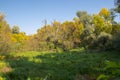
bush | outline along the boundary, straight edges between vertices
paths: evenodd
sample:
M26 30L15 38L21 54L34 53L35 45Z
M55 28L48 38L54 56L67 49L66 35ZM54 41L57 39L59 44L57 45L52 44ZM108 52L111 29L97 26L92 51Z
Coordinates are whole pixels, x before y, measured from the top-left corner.
M115 43L113 45L115 50L116 50L120 51L120 31L118 32L114 35L113 43Z
M108 50L112 49L112 35L108 33L103 32L102 31L98 37L97 41L99 49L104 50Z
M91 44L93 44L94 40L95 42L96 36L93 32L94 32L94 28L92 27L86 27L82 34L81 33L80 39L81 37L81 42L82 46L86 49L90 48Z
M88 48L90 49L103 50L103 51L106 50L111 50L113 48L112 41L112 35L108 33L102 32L101 31L100 35L97 35L99 36L95 39L93 41L89 46ZM89 42L90 42L90 41L89 40Z

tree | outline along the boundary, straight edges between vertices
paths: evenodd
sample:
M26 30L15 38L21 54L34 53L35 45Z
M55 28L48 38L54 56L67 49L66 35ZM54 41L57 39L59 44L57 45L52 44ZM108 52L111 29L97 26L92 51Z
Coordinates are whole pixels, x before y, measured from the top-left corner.
M120 5L120 0L115 0L115 5Z
M117 34L120 30L120 24L114 23L112 26L112 33L113 35Z
M13 43L12 46L13 51L17 52L20 51L27 49L23 47L26 43L27 39L28 41L28 36L25 36L27 35L23 32L18 33L20 34L12 34L11 38Z
M18 26L13 26L12 31L13 34L19 34L20 32L20 30Z
M115 2L114 2L116 6L115 12L116 11L118 13L120 13L120 0L115 0Z
M115 49L116 50L120 51L120 31L118 32L114 35L113 44L113 45Z
M93 15L93 21L95 30L95 34L98 35L102 32L111 33L112 31L112 27L111 20L107 20L101 16L97 14L98 15Z
M101 16L106 20L110 19L110 11L106 8L102 8L100 12L99 13L100 17Z
M11 50L11 37L10 39L11 32L9 24L4 20L4 15L2 14L0 14L0 53L9 53Z
M91 25L92 17L85 11L78 11L76 14L79 19L79 22L82 23L83 23L84 27L88 27L86 26Z
M103 31L104 31L104 26L105 28L104 24L105 26L105 22L103 18L99 15L93 15L93 21L95 30L95 34L98 35Z
M113 47L112 43L112 39L113 39L111 34L103 32L101 32L97 39L97 46L99 50L104 50L102 51L107 50L111 50L113 48L112 45Z
M116 16L116 12L114 8L113 8L111 9L110 10L110 15L112 23L112 24L116 23L114 20L117 15Z
M3 21L5 16L3 13L0 13L0 21Z
M91 47L91 45L96 39L96 35L94 33L94 27L87 27L87 29L86 27L80 36L82 46L85 48L86 51L89 47L90 45Z
M38 51L39 49L39 41L36 37L36 34L28 36L27 35L28 38L29 39L25 40L24 47L22 48L25 48L28 52L28 50L31 51Z

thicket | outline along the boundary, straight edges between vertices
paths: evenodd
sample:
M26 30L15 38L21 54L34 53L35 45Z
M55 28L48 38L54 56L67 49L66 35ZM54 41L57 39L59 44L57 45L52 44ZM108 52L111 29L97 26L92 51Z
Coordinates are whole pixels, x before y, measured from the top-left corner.
M102 8L100 12L97 14L90 15L85 11L79 11L75 14L78 15L71 21L66 21L62 23L58 22L60 21L55 21L51 24L47 24L46 20L45 23L45 25L41 28L37 30L37 34L30 35L26 35L25 32L20 32L20 30L18 26L13 26L12 29L6 21L3 14L0 14L0 53L6 53L24 51L47 51L67 51L74 48L84 47L87 50L95 50L99 51L114 50L120 50L119 45L120 47L120 24L114 21L114 17L115 13L113 15L113 10L111 10L111 11L105 8Z

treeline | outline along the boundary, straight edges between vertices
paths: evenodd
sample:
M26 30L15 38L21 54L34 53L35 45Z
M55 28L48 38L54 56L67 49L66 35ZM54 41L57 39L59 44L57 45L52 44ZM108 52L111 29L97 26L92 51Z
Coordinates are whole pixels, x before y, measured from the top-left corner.
M70 21L66 21L62 23L61 23L58 21L54 21L54 22L50 24L46 24L41 28L37 30L37 34L29 35L29 36L24 33L26 32L20 32L19 28L18 26L14 26L11 28L4 18L4 15L0 14L0 53L6 53L22 51L30 51L28 50L34 51L32 50L39 51L43 50L57 51L66 51L75 48L83 47L87 50L95 50L99 51L100 50L104 51L109 50L120 50L120 24L114 21L115 15L116 14L115 9L113 10L114 9L109 10L105 8L104 8L97 14L93 14L91 15L89 14L85 11L79 11L75 14L78 16L72 19L74 20Z
M25 47L24 48L25 44L25 43L28 39L29 41L29 36L27 36L24 32L20 32L19 29L19 27L17 26L13 26L13 28L10 28L9 24L8 24L4 18L4 15L2 14L0 14L0 53L7 53L19 51L23 50Z

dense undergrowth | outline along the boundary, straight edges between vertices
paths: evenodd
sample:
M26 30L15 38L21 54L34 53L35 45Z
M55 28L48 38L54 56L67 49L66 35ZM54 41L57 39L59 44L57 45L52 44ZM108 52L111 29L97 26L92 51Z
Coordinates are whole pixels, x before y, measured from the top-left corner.
M36 52L34 51L17 53L13 53L9 55L0 55L0 80L119 80L120 78L120 57L118 53L118 52L111 51L113 52L87 52L82 49L76 49L66 52L57 53L53 52Z

